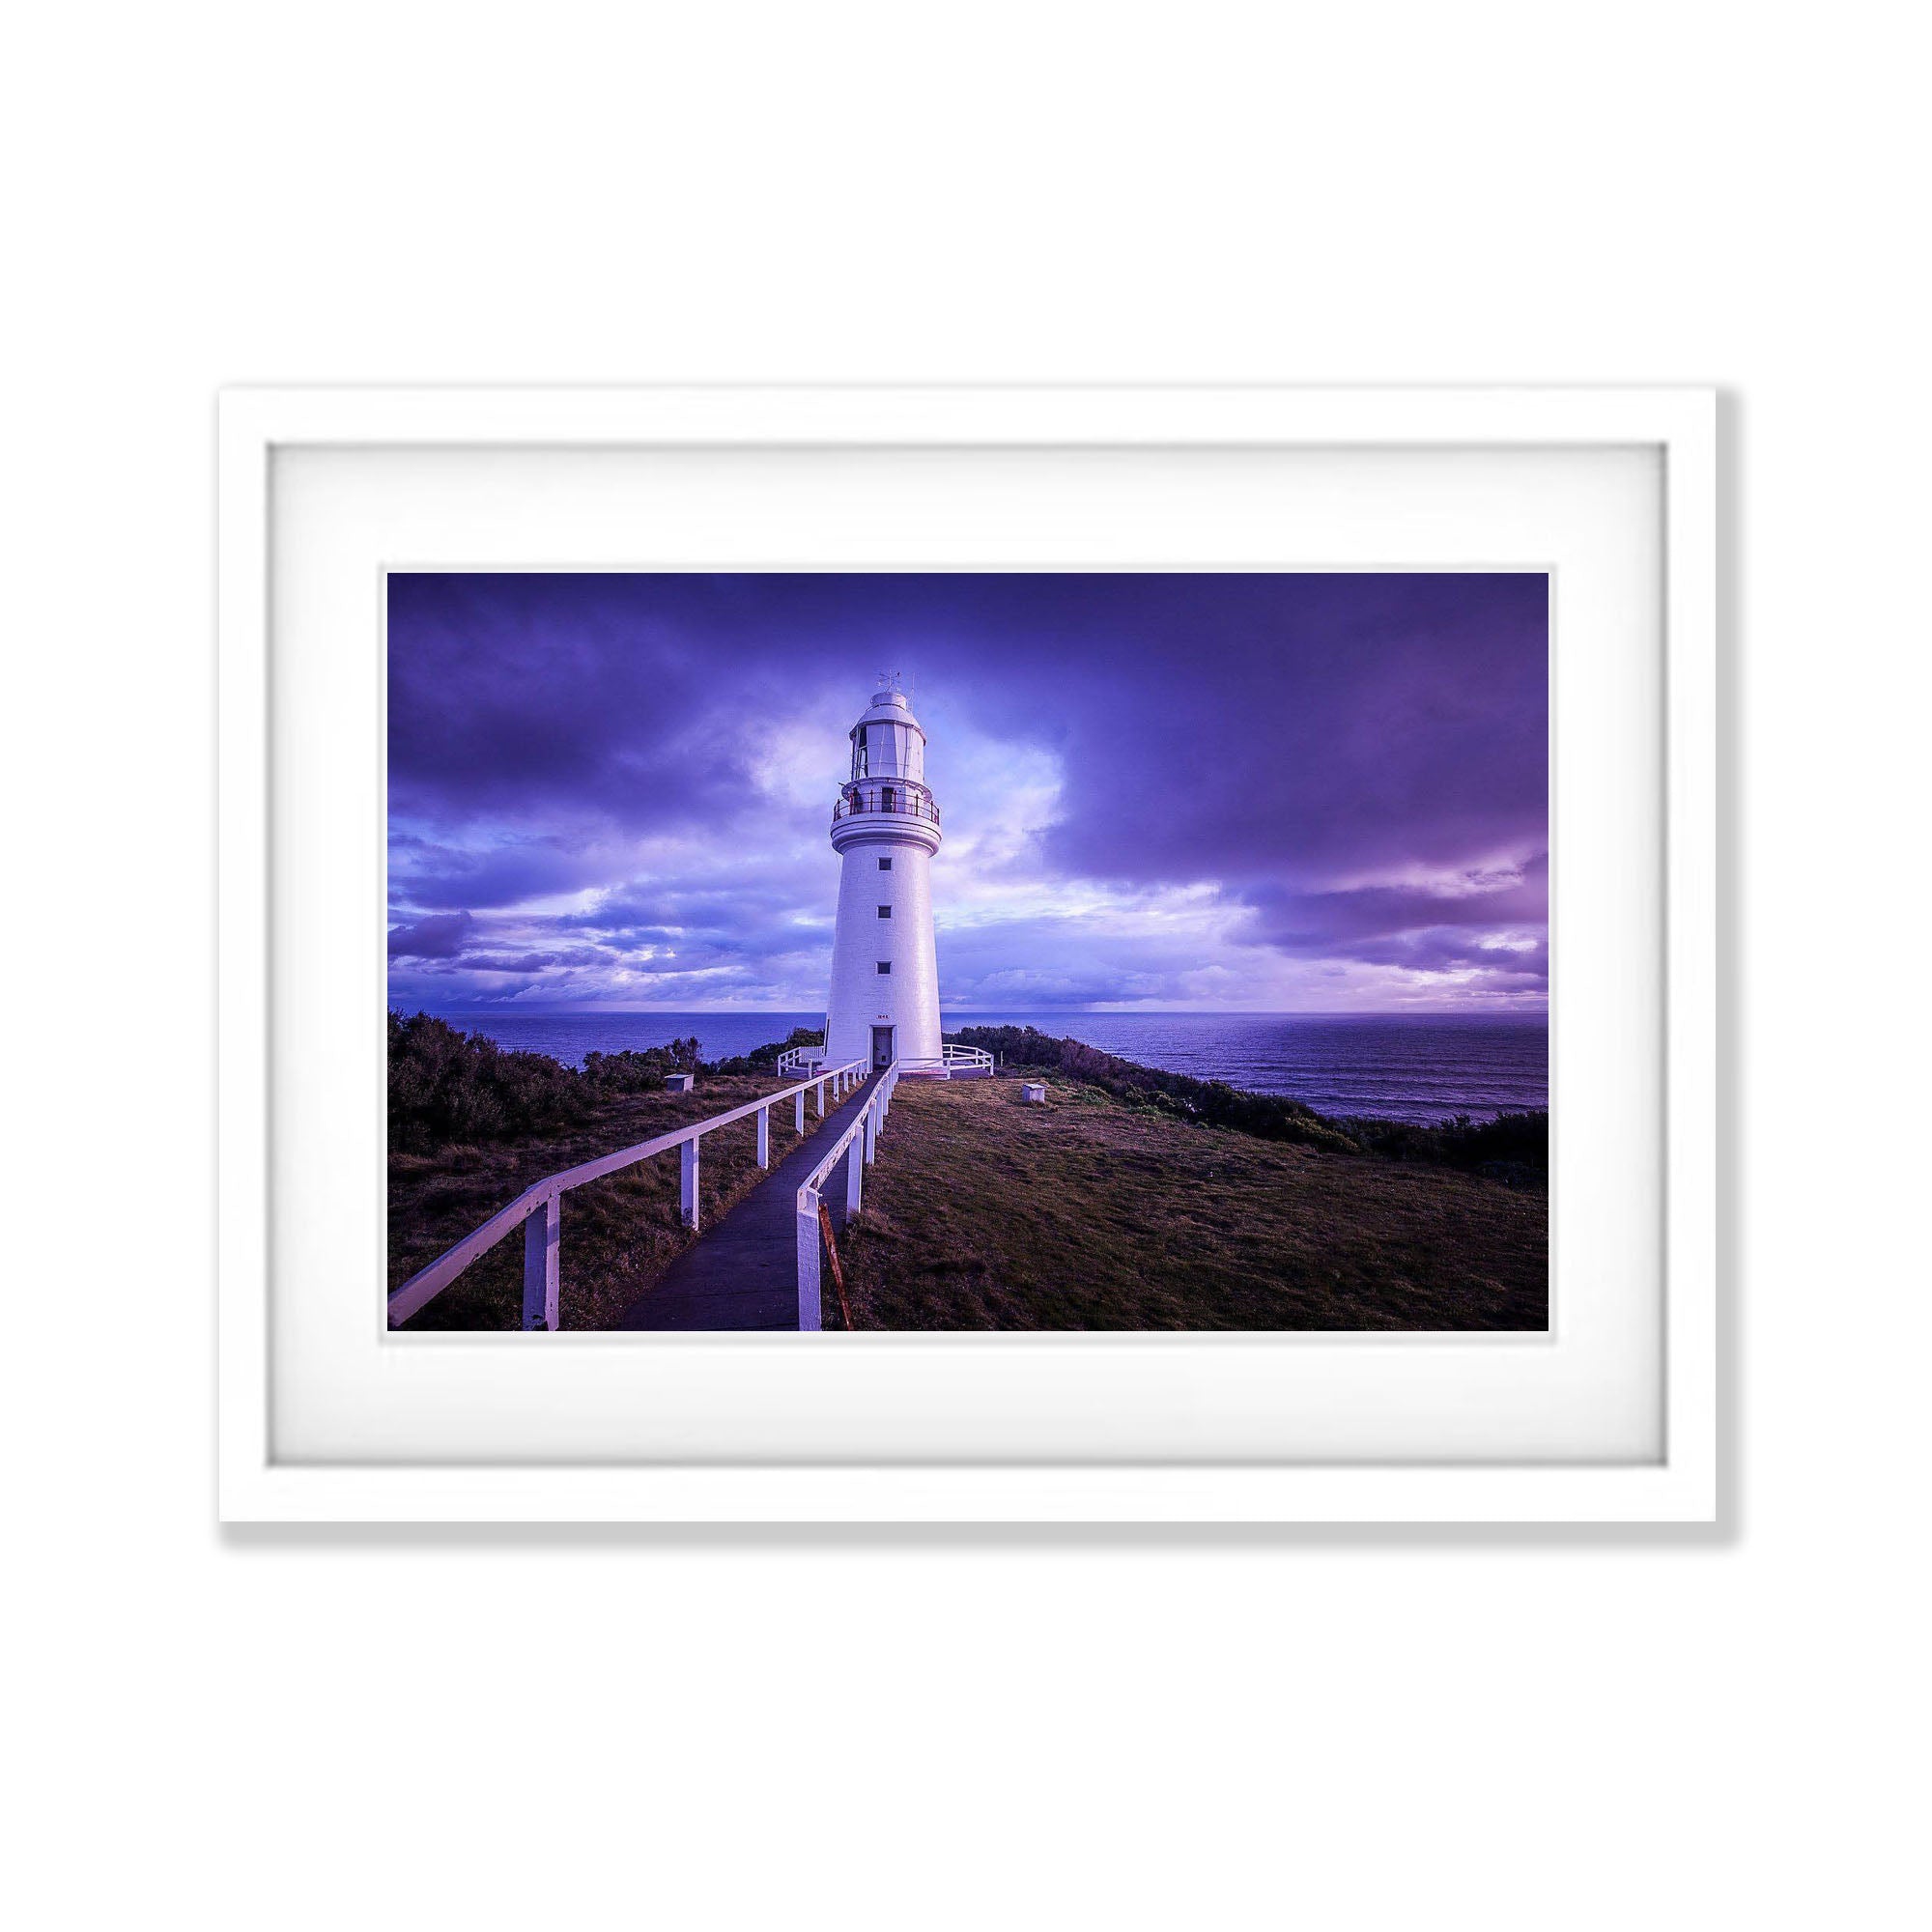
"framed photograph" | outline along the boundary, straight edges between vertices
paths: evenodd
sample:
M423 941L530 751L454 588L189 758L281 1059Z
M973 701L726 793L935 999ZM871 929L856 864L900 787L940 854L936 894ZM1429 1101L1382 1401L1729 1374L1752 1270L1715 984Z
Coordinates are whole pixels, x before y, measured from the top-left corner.
M1719 1508L1715 1216L1715 397L1701 390L701 389L234 390L221 398L222 1204L220 1510L229 1520L1712 1521Z

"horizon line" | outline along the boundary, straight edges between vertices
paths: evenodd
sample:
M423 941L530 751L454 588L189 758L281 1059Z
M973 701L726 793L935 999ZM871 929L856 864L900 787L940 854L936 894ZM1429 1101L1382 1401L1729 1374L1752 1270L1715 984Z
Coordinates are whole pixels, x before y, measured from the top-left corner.
M1002 1013L1056 1013L1107 1017L1137 1016L1267 1017L1309 1018L1339 1017L1364 1018L1425 1017L1548 1017L1548 1003L1520 1008L1487 1007L1299 1009L1173 1007L1081 1007L1069 1006L954 1008L954 1014ZM450 1003L442 1011L482 1014L520 1013L532 1017L605 1016L679 1014L700 1016L776 1017L816 1012L817 1008L775 1007L609 1007L586 1003L542 1008L512 1002L476 1006ZM433 1010L424 1005L416 1010Z

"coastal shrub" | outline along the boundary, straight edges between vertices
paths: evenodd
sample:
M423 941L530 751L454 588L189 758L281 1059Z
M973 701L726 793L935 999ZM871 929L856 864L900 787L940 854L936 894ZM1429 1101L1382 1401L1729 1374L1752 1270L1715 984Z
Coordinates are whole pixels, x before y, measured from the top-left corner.
M544 1054L504 1050L484 1037L466 1034L424 1012L407 1018L392 1010L388 1016L388 1119L390 1147L418 1152L452 1142L492 1140L559 1125L572 1119L583 1100L582 1076Z
M698 1040L692 1037L645 1050L624 1050L616 1053L587 1052L584 1057L582 1074L587 1086L600 1094L631 1094L661 1089L668 1073L699 1070Z
M819 1045L823 1037L819 1030L798 1027L782 1040L767 1042L752 1049L745 1054L703 1064L703 1071L724 1075L749 1074L774 1069L781 1054L791 1047Z
M771 1071L786 1047L817 1043L818 1034L803 1029L740 1055L713 1062L701 1061L699 1037L687 1036L648 1049L586 1053L581 1069L535 1051L506 1049L480 1034L468 1034L423 1011L408 1017L392 1009L388 1015L388 1144L396 1152L423 1153L452 1143L494 1141L552 1129L581 1119L585 1109L609 1098L661 1091L670 1073L746 1074Z
M1443 1122L1425 1124L1351 1117L1342 1123L1369 1151L1394 1160L1419 1160L1480 1172L1512 1185L1546 1184L1548 1169L1548 1115L1547 1110L1505 1112L1483 1122L1463 1114Z

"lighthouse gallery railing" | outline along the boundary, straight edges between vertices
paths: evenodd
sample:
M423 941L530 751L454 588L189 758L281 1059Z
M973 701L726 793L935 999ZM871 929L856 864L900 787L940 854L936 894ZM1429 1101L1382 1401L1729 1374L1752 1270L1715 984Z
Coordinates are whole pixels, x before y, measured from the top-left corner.
M909 782L899 785L874 783L857 795L843 794L835 803L832 818L833 824L856 816L899 816L924 820L936 826L940 824L939 807L923 786L914 791Z
M836 1068L822 1067L811 1077L764 1097L647 1141L546 1177L395 1290L387 1299L389 1325L408 1321L476 1260L521 1225L525 1228L523 1327L555 1329L559 1326L560 1200L563 1193L675 1148L681 1149L680 1207L683 1222L694 1231L698 1227L699 1143L704 1135L755 1114L757 1166L770 1167L770 1110L787 1098L794 1099L796 1131L805 1133L806 1094L815 1088L817 1116L824 1118L828 1086L835 1101L862 1083L867 1072L866 1062L855 1060ZM810 1327L817 1327L815 1276ZM849 1129L833 1157L851 1140Z

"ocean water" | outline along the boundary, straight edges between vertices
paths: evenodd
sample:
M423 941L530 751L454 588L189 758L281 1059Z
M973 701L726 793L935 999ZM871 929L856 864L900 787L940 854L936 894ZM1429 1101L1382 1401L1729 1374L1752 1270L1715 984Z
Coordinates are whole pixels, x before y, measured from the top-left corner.
M700 1058L716 1061L741 1055L805 1027L822 1037L825 1012L730 1011L666 1011L541 1013L500 1009L440 1011L440 1016L466 1032L483 1034L505 1048L542 1052L569 1065L581 1065L585 1053L643 1050L695 1036L699 1039Z
M948 1031L975 1025L1032 1025L1056 1036L1068 1036L1139 1064L1301 1100L1321 1112L1430 1122L1465 1113L1477 1118L1548 1105L1548 1030L1543 1015L1303 1015L1056 1011L948 1012ZM704 1059L723 1059L823 1022L823 1012L607 1012L543 1013L493 1009L441 1014L466 1031L485 1034L508 1048L537 1050L576 1065L586 1052L641 1049L696 1034Z
M1296 1015L1069 1011L1011 1015L1011 1022L1072 1037L1140 1064L1259 1092L1291 1095L1325 1115L1366 1115L1423 1123L1465 1113L1478 1118L1548 1106L1548 1028L1544 1015ZM998 1023L961 1014L947 1024Z

